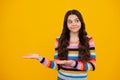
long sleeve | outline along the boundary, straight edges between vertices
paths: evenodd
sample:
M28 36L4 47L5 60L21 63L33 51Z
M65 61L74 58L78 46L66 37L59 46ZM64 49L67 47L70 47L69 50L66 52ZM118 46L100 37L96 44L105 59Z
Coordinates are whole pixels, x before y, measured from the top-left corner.
M39 60L41 64L47 67L52 69L59 70L59 65L54 62L56 61L52 60L48 60L47 58L41 57L41 59Z
M61 65L56 64L55 60L57 59L54 57L54 60L49 60L46 58L41 56L39 60L41 64L47 67L52 69L59 70L60 66ZM56 38L55 42L55 49L57 48L56 47L58 46L57 42L58 43ZM55 55L56 53L56 49L55 51Z
M89 47L90 53L90 60L88 62L76 61L75 62L73 67L79 70L89 70L94 71L96 67L96 58L95 49L94 42L92 37L89 37L89 41L88 39L89 43Z

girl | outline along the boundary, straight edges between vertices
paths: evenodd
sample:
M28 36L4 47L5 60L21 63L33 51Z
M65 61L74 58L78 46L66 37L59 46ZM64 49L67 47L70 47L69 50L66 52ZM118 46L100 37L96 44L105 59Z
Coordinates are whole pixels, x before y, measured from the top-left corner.
M89 70L94 71L96 67L96 60L95 49L93 39L91 36L87 35L87 33L85 29L85 25L84 21L80 12L76 10L69 10L66 14L64 18L63 29L61 36L58 36L56 39L54 60L49 60L44 57L41 56L37 54L31 54L27 56L23 56L23 58L27 58L36 59L42 64L50 68L55 69L58 71L58 79L56 80L87 80L87 71Z

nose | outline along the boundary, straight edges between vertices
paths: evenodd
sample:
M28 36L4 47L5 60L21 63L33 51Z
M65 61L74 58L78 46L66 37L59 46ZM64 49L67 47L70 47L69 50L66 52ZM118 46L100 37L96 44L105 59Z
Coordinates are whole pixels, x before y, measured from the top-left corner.
M73 20L72 25L76 25L76 22L74 21Z

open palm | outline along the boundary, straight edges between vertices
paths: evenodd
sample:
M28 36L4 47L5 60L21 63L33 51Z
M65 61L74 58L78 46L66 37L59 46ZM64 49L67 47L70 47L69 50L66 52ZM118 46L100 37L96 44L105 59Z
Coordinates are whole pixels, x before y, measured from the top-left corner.
M26 56L22 56L22 58L31 59L39 59L40 55L39 57L39 54L30 54Z
M54 61L58 64L71 65L73 62L73 60L56 60Z

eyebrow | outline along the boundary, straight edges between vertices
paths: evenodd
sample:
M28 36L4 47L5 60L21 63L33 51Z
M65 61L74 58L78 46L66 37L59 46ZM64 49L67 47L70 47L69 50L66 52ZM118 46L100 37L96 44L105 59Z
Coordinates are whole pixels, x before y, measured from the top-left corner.
M74 20L78 20L77 19L79 20L79 18L75 18ZM72 19L67 19L70 20Z

